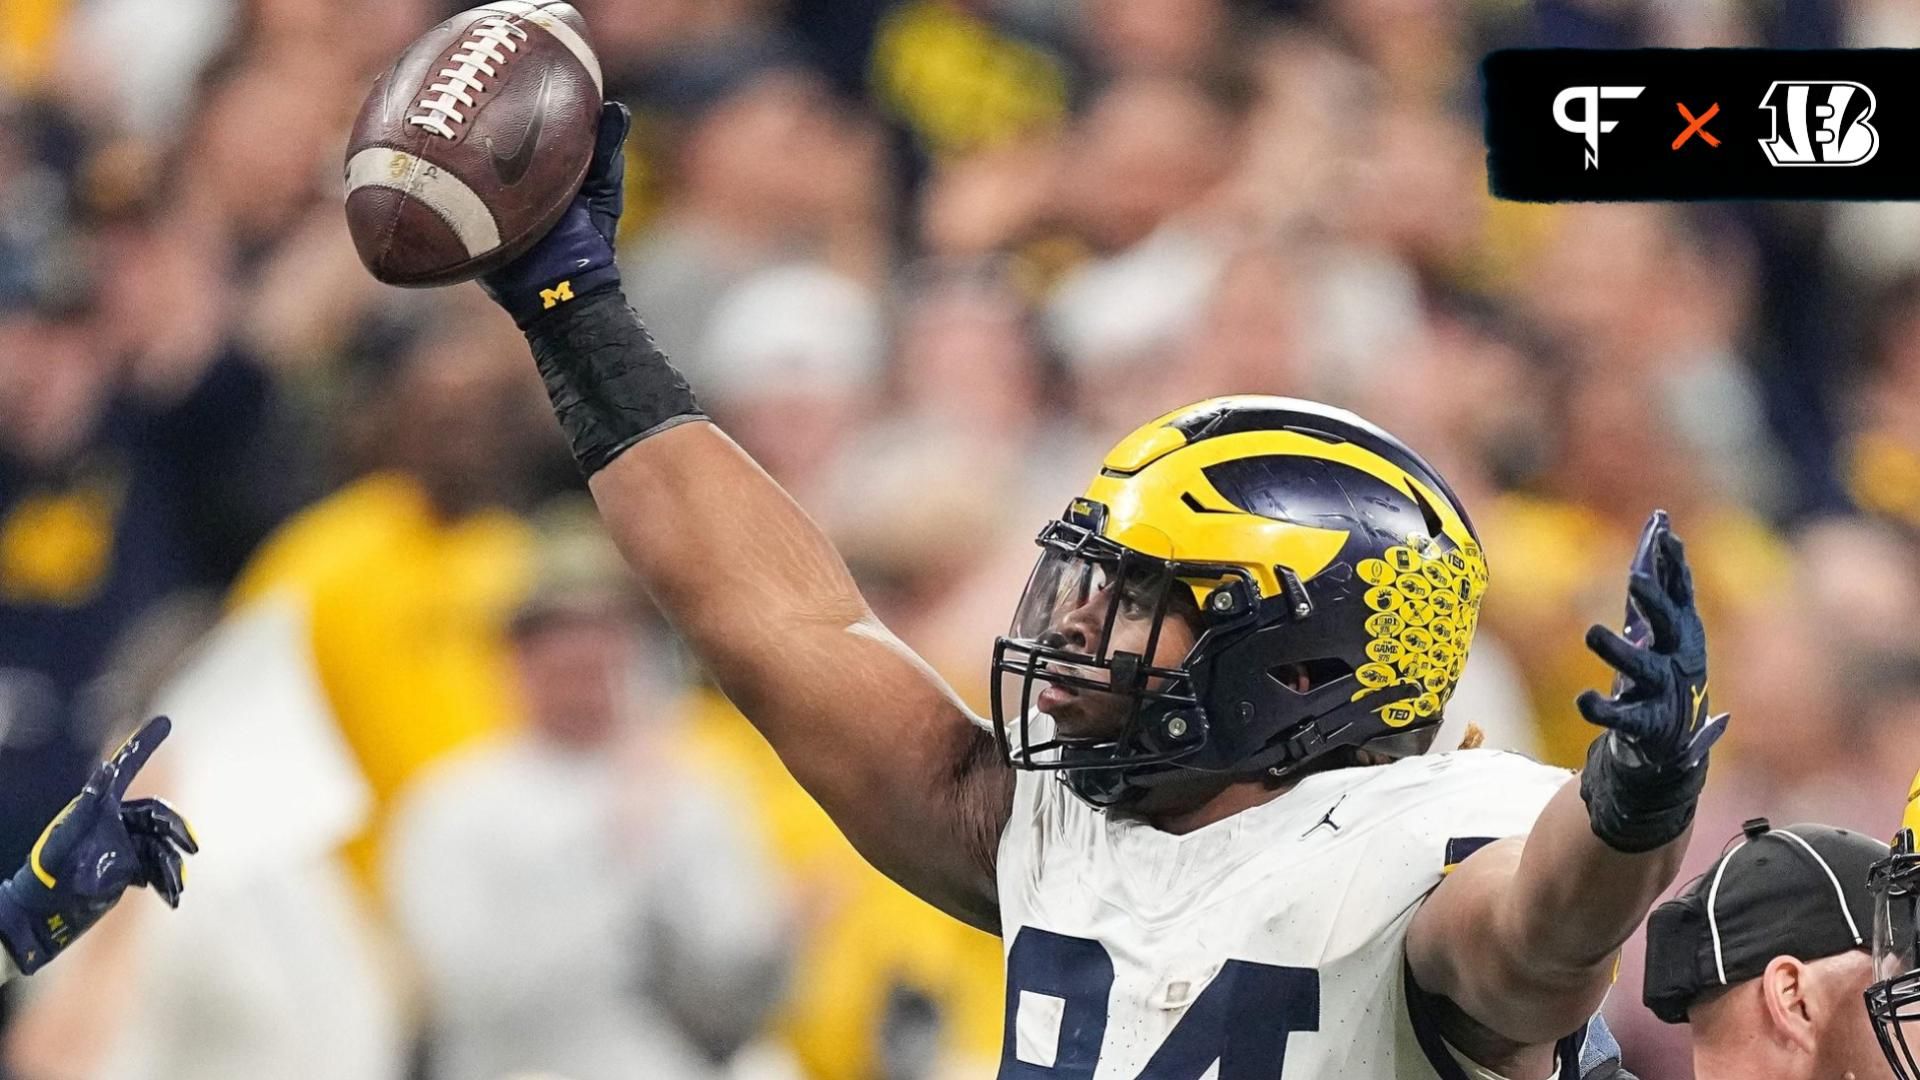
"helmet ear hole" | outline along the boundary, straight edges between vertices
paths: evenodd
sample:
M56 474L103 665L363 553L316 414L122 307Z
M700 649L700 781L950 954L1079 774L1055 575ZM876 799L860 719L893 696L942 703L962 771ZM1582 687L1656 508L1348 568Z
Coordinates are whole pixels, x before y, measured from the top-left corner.
M1304 695L1337 680L1353 675L1355 670L1349 662L1336 656L1284 664L1269 670L1269 675L1290 691Z

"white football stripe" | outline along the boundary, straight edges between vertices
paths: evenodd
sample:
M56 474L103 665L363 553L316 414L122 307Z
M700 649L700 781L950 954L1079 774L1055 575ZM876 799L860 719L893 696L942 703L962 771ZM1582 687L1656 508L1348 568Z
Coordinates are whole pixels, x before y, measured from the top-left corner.
M492 213L476 193L458 177L414 155L398 149L376 146L359 151L349 162L347 172L348 195L365 186L395 190L420 201L444 220L456 235L470 256L479 256L500 247L501 238Z
M544 29L572 52L589 73L595 85L597 94L603 92L603 78L600 64L592 48L574 28L553 12L563 9L570 14L576 14L571 4L560 2L535 3L528 0L495 0L478 9L517 16Z

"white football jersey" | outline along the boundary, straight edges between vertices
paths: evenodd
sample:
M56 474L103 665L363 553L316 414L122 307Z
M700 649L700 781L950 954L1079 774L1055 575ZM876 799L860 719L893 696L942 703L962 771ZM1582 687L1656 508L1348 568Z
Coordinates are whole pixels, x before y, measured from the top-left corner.
M1404 937L1419 904L1458 861L1493 839L1525 834L1570 773L1501 751L1469 750L1311 774L1281 797L1185 835L1168 834L1127 816L1101 813L1077 798L1053 773L1019 772L1012 816L998 847L998 889L1008 971L1007 1017L1000 1080L1073 1077L1082 1080L1456 1080L1467 1075L1435 1031L1424 994L1405 980ZM1561 1078L1575 1078L1587 1032L1563 1041Z

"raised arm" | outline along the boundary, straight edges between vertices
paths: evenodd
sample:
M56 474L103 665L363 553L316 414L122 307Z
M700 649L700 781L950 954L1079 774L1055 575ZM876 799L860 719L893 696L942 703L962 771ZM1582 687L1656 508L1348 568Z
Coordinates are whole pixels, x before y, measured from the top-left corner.
M1588 645L1622 674L1610 699L1589 690L1577 703L1587 719L1609 729L1594 742L1585 771L1551 800L1527 837L1491 845L1470 857L1425 901L1408 934L1408 961L1423 989L1445 996L1500 1043L1513 1047L1551 1043L1582 1028L1613 982L1616 952L1678 872L1706 767L1706 751L1724 730L1725 716L1709 716L1704 636L1681 546L1658 512L1646 530L1630 581L1632 604L1626 639L1598 626L1588 632Z
M769 741L793 774L875 866L928 901L977 927L998 929L992 860L1011 800L1011 774L1001 763L992 739L935 673L875 620L837 553L814 523L753 461L703 415L686 384L659 353L621 292L610 242L620 199L620 147L628 124L624 108L607 106L599 151L580 198L555 230L528 255L482 282L526 332L558 416L616 541L638 576L723 689Z

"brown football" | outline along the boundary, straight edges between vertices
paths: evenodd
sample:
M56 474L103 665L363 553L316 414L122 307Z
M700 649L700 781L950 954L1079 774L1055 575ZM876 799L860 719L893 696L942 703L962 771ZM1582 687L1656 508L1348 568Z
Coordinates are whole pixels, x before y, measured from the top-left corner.
M376 278L394 286L439 286L469 280L512 261L554 226L578 190L592 157L601 103L601 71L578 11L559 0L495 0L451 18L419 37L375 84L357 119L346 153L347 222L360 257Z

